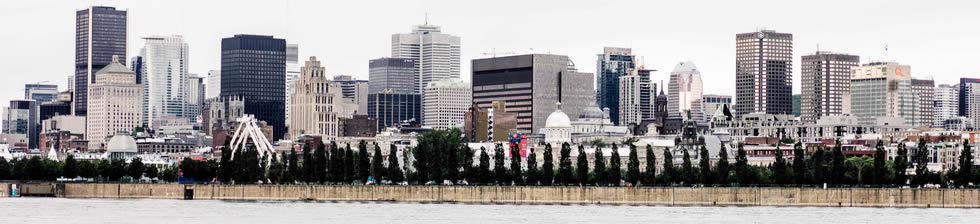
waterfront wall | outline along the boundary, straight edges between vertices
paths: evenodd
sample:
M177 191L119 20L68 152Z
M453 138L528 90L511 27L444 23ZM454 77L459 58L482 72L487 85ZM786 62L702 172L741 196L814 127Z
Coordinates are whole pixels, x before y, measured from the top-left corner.
M810 206L853 207L934 207L957 208L980 208L980 189L922 189L834 188L830 189L808 188L747 187L707 188L663 187L576 187L514 186L348 186L300 185L190 185L168 184L65 184L58 196L72 198L185 199L185 190L192 190L193 200L304 200L327 201L383 201L406 202L458 203L552 204L595 204L693 206L731 205L744 206Z

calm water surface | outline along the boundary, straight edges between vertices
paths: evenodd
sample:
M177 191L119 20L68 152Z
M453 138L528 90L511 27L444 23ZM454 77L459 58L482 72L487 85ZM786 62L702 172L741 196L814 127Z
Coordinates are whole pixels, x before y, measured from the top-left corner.
M497 205L445 204L314 202L253 201L249 202L198 200L193 201L167 200L65 199L61 198L0 198L0 223L30 223L34 224L55 223L399 223L642 223L822 223L980 223L980 209L937 209L787 207L678 207L644 206L578 205Z

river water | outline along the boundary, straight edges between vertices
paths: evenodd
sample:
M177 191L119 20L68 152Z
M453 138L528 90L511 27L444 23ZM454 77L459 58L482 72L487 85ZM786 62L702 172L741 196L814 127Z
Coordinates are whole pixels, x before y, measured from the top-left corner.
M489 205L467 204L432 204L365 202L296 202L272 201L158 200L31 198L0 198L0 223L30 223L34 224L55 223L423 223L427 224L444 223L681 223L824 223L980 223L980 209L860 208L790 207L676 207L652 206L574 205Z

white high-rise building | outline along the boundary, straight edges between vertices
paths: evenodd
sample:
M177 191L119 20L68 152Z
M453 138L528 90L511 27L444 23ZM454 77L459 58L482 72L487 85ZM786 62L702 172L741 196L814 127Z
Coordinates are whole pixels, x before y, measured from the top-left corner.
M196 118L201 115L205 98L204 97L204 93L206 89L204 77L200 77L196 74L190 74L189 77L187 90L188 92L186 100L185 113L188 117L192 123L196 122Z
M943 125L946 120L956 118L958 113L959 107L958 97L959 85L939 84L934 90L934 106L932 107L934 119L933 120L933 127L943 127Z
M640 108L641 80L636 69L631 69L628 73L628 75L618 77L619 81L618 90L619 88L619 121L621 126L636 125L640 124L642 117Z
M301 75L296 81L296 87L295 92L291 95L292 100L290 106L292 113L289 128L289 136L293 138L303 135L316 135L323 136L325 140L333 140L339 135L339 118L337 105L343 100L341 89L334 86L326 79L325 69L315 57L311 57L301 69Z
M673 117L685 117L688 119L694 119L699 121L703 120L703 116L701 108L703 93L703 85L700 73L695 65L691 62L681 62L676 65L674 69L670 74L668 86L668 105L667 103L668 116ZM686 117L689 111L691 117Z
M916 126L919 107L918 96L912 91L911 71L910 66L891 62L884 63L877 62L851 68L850 94L850 109L860 125L874 125L882 118L903 118L905 125Z
M300 75L301 69L298 63L298 44L287 44L286 53L286 72L285 79L286 86L285 91L285 106L285 121L286 125L291 124L290 116L291 114L291 109L289 105L291 105L291 97L295 92L296 82Z
M167 115L171 115L182 118L192 118L197 115L185 114L189 91L188 86L189 79L188 70L188 62L189 48L180 35L156 36L143 38L146 46L141 50L141 55L143 64L141 69L143 94L143 112L142 122L152 127L155 119Z
M113 62L96 73L95 80L88 88L88 111L86 129L86 137L89 142L89 149L103 149L108 138L119 133L131 133L135 127L139 127L143 110L141 85L136 83L136 74L117 61L119 57L114 57Z
M220 70L209 70L207 75L206 92L206 96L205 94L206 99L217 99L220 95L221 85L221 81Z
M428 127L441 129L456 128L462 129L465 115L472 103L471 92L471 85L459 79L447 79L429 83L424 90L422 101L423 125Z
M392 34L392 52L391 57L396 58L412 58L418 61L417 67L420 78L417 86L426 87L428 83L446 79L456 79L460 78L460 37L442 33L439 26L426 24L414 26L412 33L398 34ZM423 90L420 88L420 95Z

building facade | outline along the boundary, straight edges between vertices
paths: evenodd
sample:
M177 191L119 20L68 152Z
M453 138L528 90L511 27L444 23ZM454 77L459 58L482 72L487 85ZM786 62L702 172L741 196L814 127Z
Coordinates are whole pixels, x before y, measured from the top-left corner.
M296 82L296 88L293 94L290 106L292 114L289 127L289 134L290 138L294 138L304 135L316 135L321 136L325 139L332 140L339 136L339 119L338 114L335 110L335 102L339 102L342 98L340 89L331 86L325 75L325 69L315 57L311 57L301 69L300 77Z
M851 68L860 64L860 56L819 51L814 54L802 56L801 73L800 113L802 121L813 122L824 116L839 115L843 114L844 104L844 98L849 94Z
M187 97L185 100L185 110L184 114L191 122L196 122L196 120L202 113L205 100L205 93L206 89L205 82L205 78L201 77L196 74L189 74L189 78L187 88Z
M792 83L793 35L789 33L779 33L769 30L763 30L758 32L736 34L736 97L735 112L737 117L752 113L777 114L792 114Z
M142 64L140 73L143 77L143 114L142 123L148 125L152 128L155 119L168 115L184 118L191 118L190 114L186 114L190 80L188 72L189 52L189 46L183 40L182 36L176 35L172 36L153 36L144 38L145 44L141 51Z
M334 76L332 82L341 88L343 98L357 105L357 108L354 114L367 115L367 96L369 92L369 80L357 80L352 78L354 77L347 75L341 75L339 76Z
M232 37L222 39L221 68L221 97L239 96L244 102L245 114L252 114L257 119L265 122L273 128L273 142L284 137L286 129L285 118L285 103L286 41L270 36L248 35L236 35Z
M635 57L632 53L630 48L604 47L602 54L598 54L596 69L597 80L596 81L597 90L596 97L596 104L601 108L609 108L613 123L618 125L620 122L620 87L619 77L629 75L636 67Z
M422 125L428 127L438 129L463 128L464 116L472 102L472 92L470 83L466 83L459 79L445 79L440 81L430 82L425 88L422 97Z
M685 120L690 119L698 121L704 121L704 115L702 111L703 91L703 85L700 72L692 62L679 62L670 75L668 86L668 101L667 108L669 117L684 117ZM687 117L689 112L690 117Z
M378 93L372 93L368 95L368 117L377 120L377 130L379 132L385 128L390 127L403 121L413 120L417 122L421 119L421 96L418 94L404 93L396 93L387 91L383 91Z
M911 80L913 93L917 96L919 102L916 122L916 126L925 127L929 127L933 125L934 121L935 97L934 98L935 84L933 80L913 79Z
M959 90L958 85L939 84L935 89L933 94L934 98L934 106L932 108L934 117L932 127L943 127L943 125L946 120L953 119L958 116L959 101L958 92Z
M40 124L37 101L31 100L11 100L8 107L4 107L3 116L3 134L16 134L25 135L28 143L27 147L30 149L34 149L38 148L38 139L41 128Z
M95 73L111 63L114 55L126 59L126 53L128 33L128 23L127 10L118 10L113 7L93 6L86 9L76 11L75 54L75 82L74 86L75 92L73 103L75 104L74 111L76 115L83 116L87 115L88 93L88 86L95 82Z
M209 70L207 76L206 90L205 97L207 99L214 99L220 97L221 87L221 81L220 70Z
M42 103L50 101L57 100L59 93L57 85L43 84L25 84L25 97L24 99L36 101L38 103Z
M980 79L974 78L961 78L960 80L958 97L959 105L959 116L965 117L973 122L973 127L980 128Z
M411 33L397 34L392 34L391 57L396 58L408 58L413 59L418 63L415 64L417 88L415 90L414 94L422 94L422 90L428 83L446 79L456 79L460 78L460 60L461 54L460 37L442 33L439 26L431 25L427 24L414 26ZM379 90L372 89L371 93L375 93Z
M917 97L912 90L910 66L891 62L887 63L877 62L851 68L850 94L850 111L856 117L859 124L866 125L874 124L876 119L887 117L904 119L904 124L910 126L916 126L916 122L919 103Z
M594 101L593 75L589 73L583 73L570 71L571 63L568 56L543 54L530 54L513 56L478 59L472 60L473 104L481 108L490 108L495 100L505 102L507 112L517 113L517 128L520 133L531 133L544 127L545 120L555 109L555 103L560 102L565 106L561 109L571 117L577 117L589 103Z
M731 107L732 101L732 97L729 95L724 95L706 94L702 96L703 101L702 102L702 111L706 118L708 118L715 115L718 110L722 110L726 106Z
M369 60L369 93L378 93L390 88L391 92L404 94L413 93L419 93L419 78L417 68L419 63L418 59L410 58L381 58Z
M88 94L89 104L89 110L86 127L86 137L89 141L89 149L104 149L109 138L119 133L129 134L137 127L141 126L143 107L141 85L137 84L135 74L116 60L96 73L95 82L90 85Z
M639 125L642 120L641 101L641 79L636 70L632 70L630 74L618 77L619 81L619 96L617 97L619 101L619 119L618 119L623 126L631 126Z

